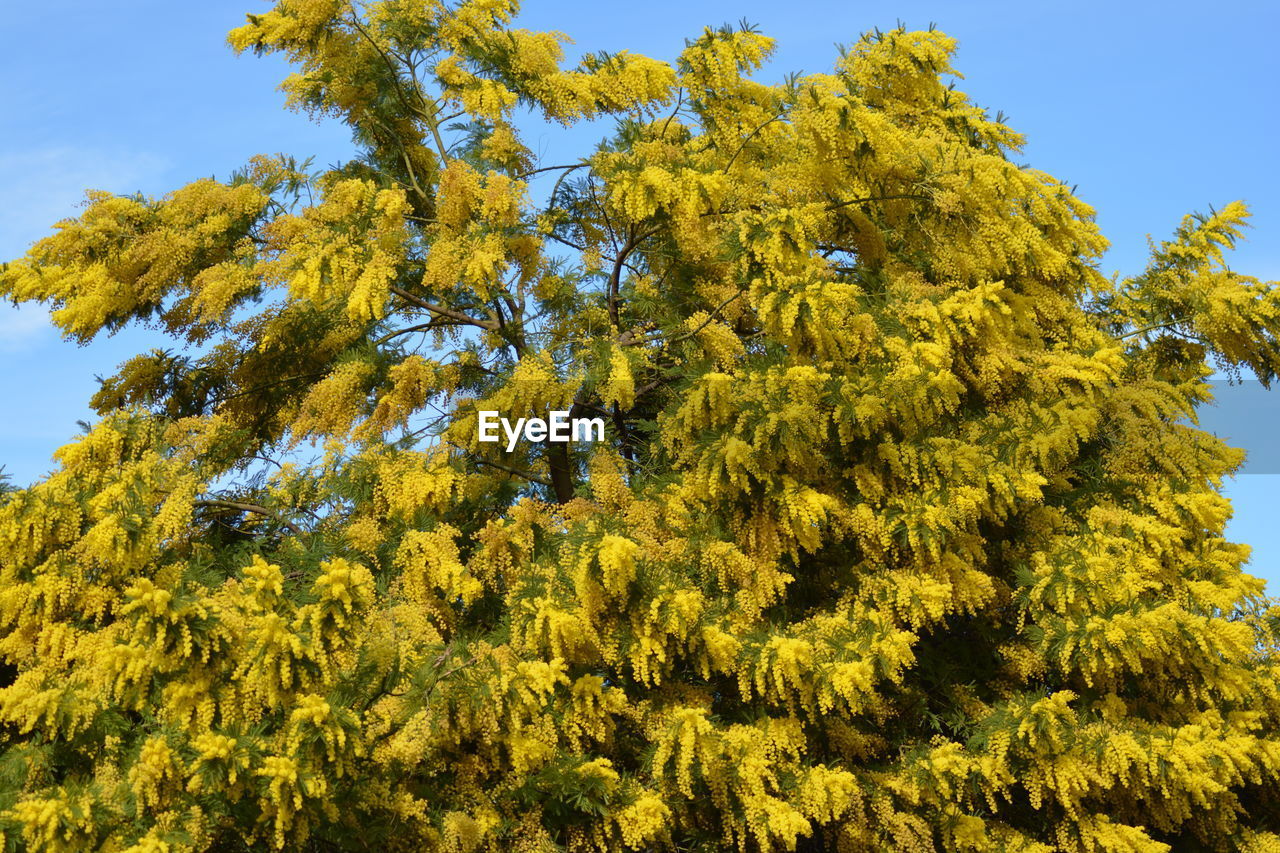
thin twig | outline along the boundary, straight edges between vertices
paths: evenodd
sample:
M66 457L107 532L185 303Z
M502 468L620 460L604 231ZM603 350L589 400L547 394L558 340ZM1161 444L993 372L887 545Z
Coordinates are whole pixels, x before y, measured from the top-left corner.
M360 22L358 16L353 13L351 20L352 24L369 43L384 61L391 76L392 82L398 97L405 109L420 116L431 131L443 162L448 160L447 150L439 133L437 125L432 115L424 110L415 109L409 102L400 81L397 68L387 54ZM419 89L417 93L420 103L426 108L426 102Z
M540 173L558 170L572 171L577 169L589 167L591 163L585 162L581 162L576 164L551 166L536 168L515 176L517 180L523 180Z
M552 483L533 474L516 469L487 459L453 442L446 442L451 446L461 451L471 460L481 464L547 487L552 487Z
M1118 340L1124 340L1128 338L1144 334L1161 329L1176 330L1174 327L1185 324L1186 320L1172 320L1138 329L1120 336Z
M768 125L785 117L785 113L779 113L759 125L742 139L740 144L721 171L727 174L736 159L742 152L745 148L748 141L749 141Z
M697 334L709 325L726 306L746 293L746 290L740 290L725 300L712 311L705 321L695 328L677 336L666 340L667 344L679 343L692 337ZM630 331L618 339L619 346L631 346L661 340L661 335L649 337L631 337L632 332Z
M393 331L372 342L372 346L378 346L394 338L399 336L416 332L430 331L435 329L466 324L457 321L451 322L443 322L439 320L434 320L428 323L420 324Z

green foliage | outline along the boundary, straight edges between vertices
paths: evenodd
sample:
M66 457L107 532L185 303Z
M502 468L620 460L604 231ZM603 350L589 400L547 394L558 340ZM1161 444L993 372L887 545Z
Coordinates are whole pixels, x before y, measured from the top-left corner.
M1186 220L1140 275L1114 283L1097 271L1104 245L1091 210L1056 179L1013 162L1022 138L954 88L951 39L936 31L876 30L843 50L829 73L756 81L773 43L749 25L706 30L670 65L623 51L563 65L561 36L515 28L513 2L283 0L230 35L235 49L284 54L298 69L283 85L293 106L349 125L360 156L322 171L286 155L255 158L226 181L200 180L161 198L91 194L85 212L0 271L0 294L46 305L71 340L151 322L175 342L124 362L92 399L100 419L58 453L56 471L25 489L0 479L0 820L8 848L49 851L346 850L1260 851L1280 848L1280 611L1241 568L1249 549L1226 540L1222 482L1243 456L1187 422L1210 396L1210 363L1271 381L1280 367L1280 292L1225 265L1248 214L1240 203ZM481 410L516 419L562 411L608 424L604 442L488 444L477 436ZM524 108L553 127L607 116L615 131L567 164L540 164L515 128Z

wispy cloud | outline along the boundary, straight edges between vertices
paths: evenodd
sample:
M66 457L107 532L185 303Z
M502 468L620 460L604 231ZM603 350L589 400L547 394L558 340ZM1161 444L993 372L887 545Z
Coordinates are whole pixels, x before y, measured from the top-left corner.
M29 349L43 340L53 336L54 329L50 322L48 312L43 307L28 305L16 308L6 304L0 304L0 352L15 352Z
M167 161L147 152L114 152L67 146L30 150L0 150L0 259L8 260L22 255L33 242L47 235L55 222L77 214L86 189L99 189L114 192L132 192L153 183L167 170Z

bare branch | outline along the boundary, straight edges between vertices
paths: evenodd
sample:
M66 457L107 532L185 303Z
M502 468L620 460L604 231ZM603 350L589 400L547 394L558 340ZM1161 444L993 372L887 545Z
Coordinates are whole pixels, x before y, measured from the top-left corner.
M1186 339L1198 342L1203 341L1196 336L1187 334L1178 328L1188 324L1188 319L1180 318L1137 329L1120 336L1117 340L1122 340L1160 330L1171 332Z
M249 503L219 499L202 499L194 502L193 506L199 506L229 509L258 514L271 518L288 528L291 532L300 537L305 535L306 531L294 523L265 507Z
M417 114L427 125L433 136L443 162L448 160L447 149L442 140L435 118L427 109L427 103L421 92L420 87L415 86L417 96L424 109L414 108L409 102L399 78L399 72L392 60L362 24L357 15L353 13L351 23L380 56L386 65L399 100L410 113Z
M566 172L589 167L591 163L585 162L581 162L575 164L551 166L536 168L515 176L519 180L523 180L536 174L552 171L561 170L565 170Z
M493 320L484 320L472 317L462 312L429 302L409 292L398 285L393 284L389 290L414 305L437 315L458 321L459 323L471 325L493 331L499 329L499 324Z
M884 196L859 198L833 203L827 206L827 210L829 211L856 204L871 202L893 200L906 200L911 199L928 201L931 197L921 194L899 194Z
M399 336L419 332L430 331L435 329L461 325L467 325L459 321L446 322L441 320L434 320L428 323L416 325L393 331L373 341L372 346L378 346Z

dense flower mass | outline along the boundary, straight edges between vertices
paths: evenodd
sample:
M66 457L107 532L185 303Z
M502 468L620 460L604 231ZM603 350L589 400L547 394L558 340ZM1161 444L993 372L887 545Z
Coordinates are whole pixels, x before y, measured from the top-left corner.
M562 36L517 28L515 0L281 0L230 34L235 50L284 54L297 69L283 84L293 107L349 124L361 156L322 172L283 156L256 158L226 181L200 180L159 199L91 194L84 212L0 271L0 294L49 306L67 336L81 341L144 321L170 333L176 345L127 360L92 399L101 419L61 452L48 478L0 496L0 822L8 849L169 853L202 850L679 851L1006 851L1084 853L1280 850L1280 612L1241 566L1249 551L1222 536L1230 511L1220 486L1243 456L1192 425L1213 365L1271 380L1280 370L1280 289L1230 270L1223 259L1248 216L1239 202L1184 221L1139 275L1114 282L1098 272L1105 244L1089 208L1058 180L1014 161L1022 139L951 86L953 41L938 31L867 33L821 74L757 81L773 42L750 28L705 30L670 64L621 51L565 65ZM479 414L603 419L603 441L482 442ZM610 139L566 163L538 162L524 135L601 117L614 121Z

